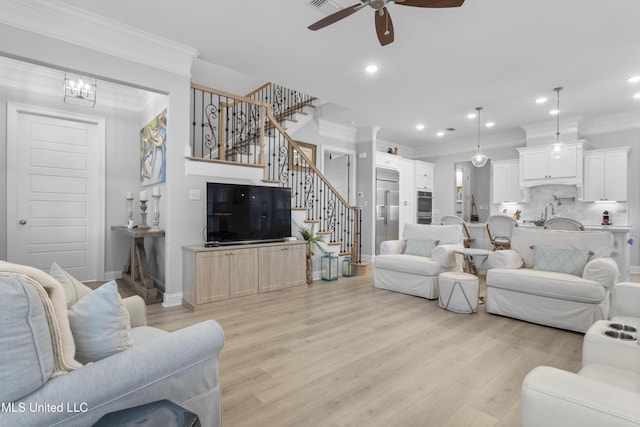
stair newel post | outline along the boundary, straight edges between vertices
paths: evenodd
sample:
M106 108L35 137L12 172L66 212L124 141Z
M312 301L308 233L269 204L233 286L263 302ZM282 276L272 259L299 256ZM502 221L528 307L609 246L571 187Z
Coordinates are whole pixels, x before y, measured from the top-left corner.
M266 111L267 107L261 104L260 109L260 121L259 119L260 127L260 138L259 143L260 147L260 151L258 159L258 163L263 166L267 165L266 164L265 151L265 119L263 119L267 117Z

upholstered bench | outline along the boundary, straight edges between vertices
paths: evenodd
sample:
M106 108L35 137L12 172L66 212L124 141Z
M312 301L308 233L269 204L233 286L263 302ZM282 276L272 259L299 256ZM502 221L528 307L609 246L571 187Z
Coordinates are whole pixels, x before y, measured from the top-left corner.
M444 272L439 275L438 284L439 302L439 306L447 310L459 313L473 313L477 312L479 297L479 281L476 276L468 273L458 272Z

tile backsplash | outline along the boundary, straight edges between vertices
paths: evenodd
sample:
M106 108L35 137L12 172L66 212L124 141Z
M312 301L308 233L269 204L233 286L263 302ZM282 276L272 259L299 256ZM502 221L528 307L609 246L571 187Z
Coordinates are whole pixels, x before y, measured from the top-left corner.
M500 213L505 209L507 214L512 215L518 210L522 210L520 220L533 220L541 218L544 214L545 205L549 202L553 204L556 216L568 217L579 221L585 225L601 225L604 210L609 211L610 222L614 225L628 225L628 207L626 202L606 203L580 202L577 187L568 185L544 185L530 188L530 203L515 204L495 205ZM551 215L550 207L547 214ZM575 197L575 201L568 200Z

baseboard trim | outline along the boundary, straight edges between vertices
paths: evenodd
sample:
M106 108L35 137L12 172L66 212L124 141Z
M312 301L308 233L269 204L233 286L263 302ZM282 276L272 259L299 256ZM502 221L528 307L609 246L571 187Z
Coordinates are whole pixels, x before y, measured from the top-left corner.
M104 279L107 281L122 279L122 271L120 270L118 271L109 271L104 273Z
M164 296L162 304L163 307L167 307L178 306L182 304L183 295L182 291L178 293L174 293L170 294L168 293L164 293Z

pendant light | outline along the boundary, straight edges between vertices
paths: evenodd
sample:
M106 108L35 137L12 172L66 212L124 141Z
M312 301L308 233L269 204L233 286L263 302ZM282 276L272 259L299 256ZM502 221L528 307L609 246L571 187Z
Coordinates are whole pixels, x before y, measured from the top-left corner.
M473 157L472 157L471 161L474 167L480 168L484 166L487 162L488 158L485 154L483 154L480 148L480 113L483 107L476 107L477 113L478 122L477 143L477 150Z
M557 110L556 119L556 128L555 141L549 146L550 156L553 158L561 158L566 150L566 144L560 140L560 91L563 90L563 87L557 87L553 89L557 94L557 103L556 112Z

